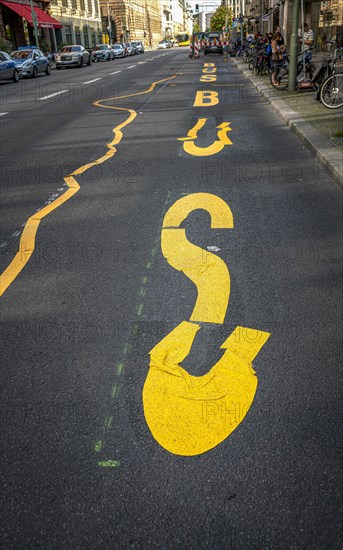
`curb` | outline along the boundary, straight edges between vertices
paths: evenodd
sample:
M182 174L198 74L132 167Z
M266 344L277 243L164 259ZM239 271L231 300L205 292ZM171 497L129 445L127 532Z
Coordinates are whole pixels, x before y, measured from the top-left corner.
M282 118L291 129L327 171L339 184L343 186L343 154L336 146L332 144L328 138L321 134L297 112L292 109L286 102L281 99L272 97L277 93L274 89L262 83L247 70L244 68L245 66L235 60L231 59L240 72L248 79Z

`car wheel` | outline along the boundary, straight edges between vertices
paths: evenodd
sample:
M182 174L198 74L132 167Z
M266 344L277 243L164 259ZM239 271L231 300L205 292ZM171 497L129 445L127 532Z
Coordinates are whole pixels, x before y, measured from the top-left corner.
M58 70L61 70L61 66L56 66L57 71Z
M46 69L45 74L47 75L51 75L51 67L50 63L48 63Z
M38 74L37 67L34 66L32 72L32 78L37 78L37 72Z
M83 66L83 58L81 58L83 57L79 58L79 65L78 63L79 68L82 68Z
M87 63L88 67L89 66L91 65L92 61L91 57L90 55Z
M15 81L16 83L19 82L20 77L19 74L18 70L16 69L15 68L12 79L14 83Z

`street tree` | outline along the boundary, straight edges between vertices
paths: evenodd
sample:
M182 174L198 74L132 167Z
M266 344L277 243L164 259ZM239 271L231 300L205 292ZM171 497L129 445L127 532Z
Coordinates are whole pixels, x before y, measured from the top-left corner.
M202 31L201 30L199 24L196 22L195 22L193 27L193 31L194 33L198 33Z
M232 23L232 14L231 10L227 8L223 4L217 8L217 9L213 14L210 21L210 31L222 32L224 26L230 27Z

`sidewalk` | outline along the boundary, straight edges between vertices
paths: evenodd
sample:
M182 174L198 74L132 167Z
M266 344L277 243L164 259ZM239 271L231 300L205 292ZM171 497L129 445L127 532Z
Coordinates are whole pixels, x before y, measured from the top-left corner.
M245 63L234 58L229 58L279 114L291 129L300 138L303 143L314 155L336 181L343 185L343 108L332 110L315 100L315 95L313 91L292 92L275 90L270 84L268 76L253 76ZM320 67L320 61L326 54L317 54L314 58L315 65Z

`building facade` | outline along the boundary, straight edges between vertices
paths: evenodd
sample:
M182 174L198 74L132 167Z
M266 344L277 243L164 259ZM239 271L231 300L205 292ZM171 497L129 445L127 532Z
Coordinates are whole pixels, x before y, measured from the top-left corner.
M332 40L334 41L337 47L343 47L343 0L327 0L321 2L320 10L319 29L318 37L319 39L319 45L322 50L326 50L330 49Z
M58 47L64 44L80 44L87 48L91 48L101 41L102 31L100 5L98 0L51 0L51 15L57 19L62 25L61 29L55 30L56 43Z
M108 20L111 30L111 42L118 42L136 40L142 41L147 46L156 46L161 39L162 35L162 24L161 9L159 0L100 0L100 4L103 18Z
M61 23L51 16L50 1L43 0L30 2L27 0L5 0L0 3L0 39L3 41L2 48L10 50L14 50L21 46L34 45L35 41L33 22L33 17L37 18L36 19L39 44L44 51L49 51L53 48L55 31L62 27ZM31 14L33 9L34 15Z
M173 27L172 8L172 4L171 0L160 0L161 16L162 38L169 39L173 39Z

